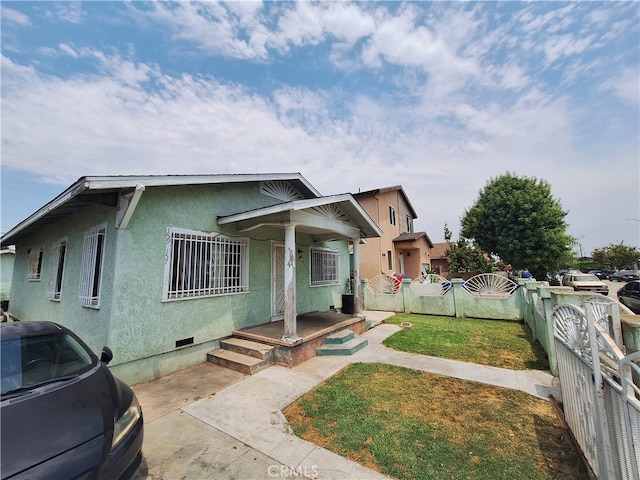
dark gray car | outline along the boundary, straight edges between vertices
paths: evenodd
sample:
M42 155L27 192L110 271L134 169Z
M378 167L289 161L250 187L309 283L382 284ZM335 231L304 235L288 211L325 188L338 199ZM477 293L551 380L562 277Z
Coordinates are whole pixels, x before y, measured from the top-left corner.
M635 313L640 314L640 280L634 280L629 282L619 290L618 289L617 295L619 302L626 306Z
M0 324L1 386L0 408L1 422L1 465L2 479L27 479L41 478L64 479L116 479L130 477L140 463L143 437L143 422L142 411L133 391L125 384L113 376L105 364L113 358L110 350L105 348L101 360L70 330L50 322L15 322Z

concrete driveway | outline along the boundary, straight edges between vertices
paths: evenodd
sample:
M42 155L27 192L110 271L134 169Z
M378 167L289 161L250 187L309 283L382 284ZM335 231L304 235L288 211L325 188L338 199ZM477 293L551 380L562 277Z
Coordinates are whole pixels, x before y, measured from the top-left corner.
M244 480L270 478L277 478L283 466L272 458L249 447L245 444L185 412L182 408L199 400L212 397L219 391L243 379L247 375L210 363L205 363L150 382L132 386L143 408L145 423L145 435L143 449L144 459L133 479L235 479ZM273 477L268 473L278 473Z

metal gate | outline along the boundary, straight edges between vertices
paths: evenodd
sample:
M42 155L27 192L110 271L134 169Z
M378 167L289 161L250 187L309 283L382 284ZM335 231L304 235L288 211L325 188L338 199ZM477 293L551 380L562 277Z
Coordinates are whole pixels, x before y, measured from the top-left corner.
M572 433L595 474L600 480L620 479L639 480L640 448L640 370L640 351L625 357L620 324L619 306L610 302L586 301L583 308L572 305L558 305L553 309L554 334L565 416Z

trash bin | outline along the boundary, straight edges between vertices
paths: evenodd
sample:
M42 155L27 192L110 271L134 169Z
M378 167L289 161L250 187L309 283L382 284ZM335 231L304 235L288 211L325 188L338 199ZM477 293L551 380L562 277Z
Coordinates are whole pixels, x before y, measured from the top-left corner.
M351 314L355 313L354 312L354 296L355 295L352 294L348 295L342 295L342 310L341 308L342 313Z

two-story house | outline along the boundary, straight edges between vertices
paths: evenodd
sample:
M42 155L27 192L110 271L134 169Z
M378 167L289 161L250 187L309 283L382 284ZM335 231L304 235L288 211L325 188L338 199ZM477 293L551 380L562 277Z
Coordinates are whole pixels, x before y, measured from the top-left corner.
M361 246L360 267L362 278L369 279L381 274L396 275L402 274L411 278L416 278L426 271L430 269L430 252L433 245L426 232L414 232L413 224L417 214L401 185L396 185L352 194L355 199L376 223L384 233L381 237L369 238L365 244Z

